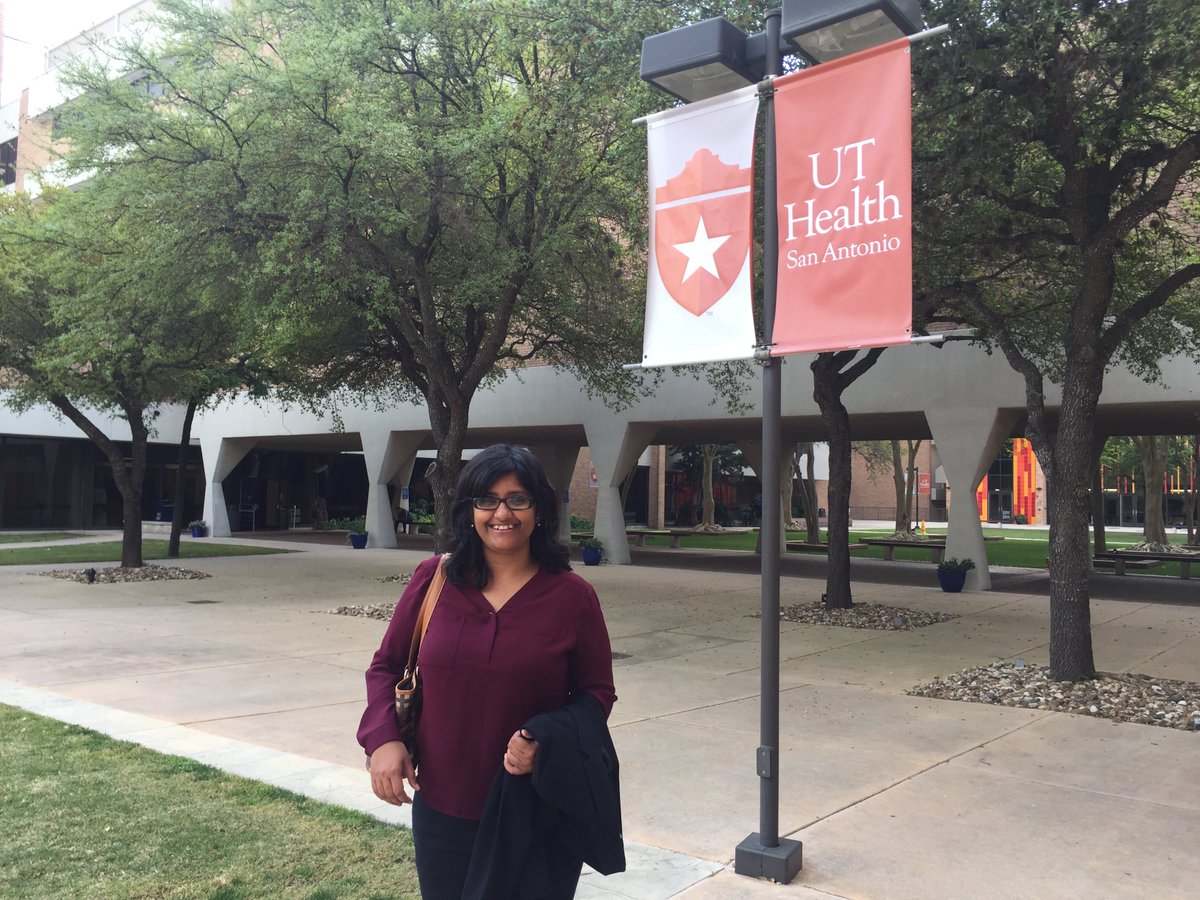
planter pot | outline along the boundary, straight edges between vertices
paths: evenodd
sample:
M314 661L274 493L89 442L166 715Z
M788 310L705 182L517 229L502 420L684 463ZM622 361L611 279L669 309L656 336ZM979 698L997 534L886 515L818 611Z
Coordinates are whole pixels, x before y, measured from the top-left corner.
M961 592L964 586L967 573L964 571L938 571L937 574L939 582L943 591L951 593Z
M197 527L191 528L191 536L194 538L201 538L206 536L205 529Z
M601 552L595 548L581 548L580 552L582 561L588 566L595 566L600 564L601 560Z
M349 536L351 545L355 549L363 549L367 546L368 536L367 532L360 534L350 534Z

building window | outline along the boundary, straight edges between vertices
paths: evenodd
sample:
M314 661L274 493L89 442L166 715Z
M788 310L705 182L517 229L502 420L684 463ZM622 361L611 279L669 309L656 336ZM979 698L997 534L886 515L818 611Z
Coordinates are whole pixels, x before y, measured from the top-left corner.
M15 183L16 179L17 145L18 138L14 137L10 140L0 144L0 172L3 178L3 185L7 186Z

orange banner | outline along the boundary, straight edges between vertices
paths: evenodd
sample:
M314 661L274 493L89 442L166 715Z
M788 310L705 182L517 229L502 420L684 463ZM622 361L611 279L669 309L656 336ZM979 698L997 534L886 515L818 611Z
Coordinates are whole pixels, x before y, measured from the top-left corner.
M773 337L775 355L908 343L911 335L912 291L911 199L911 85L908 39L900 40L775 80L779 240L778 295Z

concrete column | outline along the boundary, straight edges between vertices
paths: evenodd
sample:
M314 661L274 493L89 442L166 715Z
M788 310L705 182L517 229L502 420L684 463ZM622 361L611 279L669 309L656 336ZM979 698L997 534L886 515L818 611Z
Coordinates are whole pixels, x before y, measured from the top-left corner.
M663 444L651 447L651 459L649 473L649 489L648 522L649 527L653 529L665 529L665 490L667 459L666 448Z
M231 535L231 531L223 485L224 480L256 444L256 438L223 438L215 434L206 434L201 437L201 449L206 481L203 509L204 520L208 523L212 537L227 537Z
M657 430L656 425L640 423L623 424L620 420L610 419L604 422L585 425L588 443L599 484L594 532L604 545L607 561L617 564L629 564L631 559L620 494L620 483L635 465Z
M542 465L559 499L559 519L558 538L565 546L570 544L570 500L569 489L581 446L574 444L540 444L527 446Z
M368 548L393 548L398 547L392 510L386 488L403 466L407 466L410 474L418 449L428 435L424 432L396 432L380 430L359 432L368 479L368 499L366 513L366 525L368 533Z
M762 483L762 446L761 441L748 441L735 444ZM780 476L780 486L786 481L788 475L790 463L790 453L786 450L796 442L785 437L780 458L781 469ZM780 536L780 544L778 551L781 556L786 554L786 524L788 511L783 509L780 502L780 511L781 523L779 532ZM760 527L757 549L758 553L762 551L761 544L762 532Z
M1000 410L993 407L963 407L927 409L925 414L938 449L951 493L946 552L947 557L971 557L977 568L968 574L966 585L971 590L991 590L991 581L975 494L979 483L1005 440L1010 436L1021 414L1020 410Z

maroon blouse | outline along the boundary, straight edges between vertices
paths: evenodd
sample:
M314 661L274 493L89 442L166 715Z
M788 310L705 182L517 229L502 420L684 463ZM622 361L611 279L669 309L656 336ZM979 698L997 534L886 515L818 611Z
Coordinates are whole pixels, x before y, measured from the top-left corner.
M541 570L497 612L477 588L446 583L420 649L419 660L423 684L423 706L417 731L418 775L423 800L436 810L459 818L480 819L492 779L500 767L510 736L532 716L565 706L572 695L585 690L595 696L608 713L616 699L609 638L596 593L590 584L572 572L551 574ZM383 743L398 739L393 708L395 685L403 671L419 609L438 558L421 562L399 601L381 645L366 673L368 701L358 732L358 741L369 755Z

